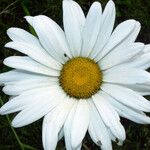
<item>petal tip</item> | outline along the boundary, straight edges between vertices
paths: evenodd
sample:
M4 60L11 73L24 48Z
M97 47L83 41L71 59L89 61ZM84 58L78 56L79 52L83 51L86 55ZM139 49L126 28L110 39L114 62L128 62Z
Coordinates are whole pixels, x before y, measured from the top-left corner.
M5 115L9 114L8 111L7 107L5 106L7 105L3 105L0 109L0 115ZM6 104L7 104L7 103L6 102Z
M136 21L136 24L139 26L141 26L141 23L138 21Z
M25 18L27 22L31 25L33 24L33 18L35 17L30 16L26 16L23 18Z
M15 118L14 118L11 123L11 126L15 128L17 128L21 127L19 123L20 122L17 122Z
M4 115L5 114L2 106L0 109L0 115Z
M6 66L9 59L7 58L5 58L3 62L4 66L5 64ZM4 92L3 89L2 91Z
M68 2L72 2L74 0L63 0L63 3Z
M7 32L8 37L9 35L12 31L13 30L16 28L12 27L8 29L7 28L6 34Z
M11 42L9 42L4 45L5 48L9 48Z
M112 4L110 5L115 6L115 4L113 0L109 0L107 4Z

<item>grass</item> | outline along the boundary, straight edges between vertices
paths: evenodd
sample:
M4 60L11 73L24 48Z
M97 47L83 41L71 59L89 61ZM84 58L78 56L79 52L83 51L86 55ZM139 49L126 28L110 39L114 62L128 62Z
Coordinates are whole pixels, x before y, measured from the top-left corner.
M28 25L23 18L24 16L29 14L33 15L44 14L52 18L62 27L62 11L61 0L31 0L33 1L27 0L16 0L18 1L10 0L0 0L0 61L0 72L4 72L10 69L2 64L4 58L13 55L17 55L20 53L4 48L5 43L9 42L9 39L6 34L6 30L10 27L19 27L29 31L34 34L35 34L32 28L28 26ZM0 150L42 150L41 133L42 119L28 126L17 129L11 128L11 120L17 114L11 114L13 115L0 116ZM149 43L150 39L150 0L145 1L141 0L115 0L117 8L117 18L116 25L124 20L133 18L141 22L142 26L141 32L137 40L145 43ZM114 150L150 150L150 132L149 128L150 126L146 125L138 125L125 119L121 119L122 122L126 129L127 137L126 141L122 147L118 147L114 142L113 144ZM93 143L88 134L83 143L83 150L98 150L99 148ZM88 9L94 0L76 0L82 7L87 14ZM8 97L1 92L0 93L0 103L1 105L7 101ZM61 140L58 145L57 150L65 150L64 140ZM100 1L104 7L107 1L108 0L100 0Z

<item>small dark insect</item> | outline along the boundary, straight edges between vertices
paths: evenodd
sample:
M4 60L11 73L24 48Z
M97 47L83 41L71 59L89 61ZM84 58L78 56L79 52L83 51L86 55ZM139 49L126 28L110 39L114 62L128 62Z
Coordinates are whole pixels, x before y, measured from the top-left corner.
M64 56L67 57L67 55L68 54L64 53Z

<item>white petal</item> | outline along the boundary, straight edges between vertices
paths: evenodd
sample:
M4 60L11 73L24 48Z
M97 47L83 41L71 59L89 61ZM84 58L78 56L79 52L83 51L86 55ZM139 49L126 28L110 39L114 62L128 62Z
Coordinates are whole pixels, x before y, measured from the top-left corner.
M83 26L85 21L85 17L82 10L78 4L74 1L70 0L63 0L63 20L64 28L66 36L67 39L72 53L74 57L77 56L79 56L81 50L82 42L82 34Z
M104 72L103 73L103 81L106 82L115 83L128 84L132 84L141 83L150 82L150 73L149 73L146 71L140 69L130 68L117 68L117 66L115 70L114 68L112 71L107 70Z
M78 147L81 143L87 131L89 123L90 116L89 112L90 114L89 109L89 103L88 105L87 101L83 100L79 100L76 110L76 111L73 118L71 130L71 140L72 146L74 149Z
M118 85L112 84L106 84L106 83L102 85L101 88L103 90L107 93L113 97L118 101L121 103L122 103L134 109L141 110L141 111L150 112L150 102L148 101L143 97L136 92L135 92L132 90Z
M150 66L150 60L149 62L150 58L150 53L140 54L139 52L139 55L138 55L133 58L131 58L133 59L125 63L123 63L119 65L113 67L108 70L112 70L111 71L114 69L119 68L136 68L145 70L149 68Z
M149 53L150 51L150 44L147 44L145 47L144 51L143 49L144 53Z
M30 106L22 111L14 118L12 122L12 126L16 128L25 126L30 124L40 119L55 107L58 103L58 102L52 105L53 104L49 104L48 102L46 103L45 103L42 105L36 107L32 106ZM54 98L53 101L55 100Z
M4 64L10 67L23 70L32 72L46 75L53 76L59 76L59 71L49 68L37 62L26 56L9 56L11 57L7 57L4 61Z
M20 81L13 83L10 84L10 83L3 88L3 92L8 95L19 95L23 92L33 89L44 87L50 86L54 84L58 84L57 81L58 83L58 79L47 77L42 77L44 78L40 77L42 78L35 78L26 80Z
M88 57L90 52L92 51L97 39L98 34L100 29L102 15L102 11L101 4L98 2L94 2L90 8L89 12L88 13L85 21L85 25L84 25L82 34L83 38L83 43L82 48L81 55L85 57Z
M21 70L14 70L16 69L6 72L0 74L0 84L9 85L20 84L31 84L33 82L40 81L44 81L48 79L50 81L57 81L58 79L59 78L47 76L38 74L33 74L35 73L28 72Z
M150 83L146 83L142 84L130 84L132 85L125 84L127 85L122 84L122 86L124 86L128 88L133 90L134 91L135 91L144 96L146 95L150 95Z
M41 87L43 88L39 88L36 90L32 90L29 92L25 92L26 94L25 96L24 93L19 96L17 96L13 98L12 98L5 104L1 107L0 112L2 114L7 114L19 111L24 109L31 104L33 105L33 104L41 101L42 98L43 100L43 95L45 95L45 96L49 94L47 91L48 90L52 88L43 87L45 88ZM40 94L39 92L40 90Z
M64 124L64 133L65 141L66 149L69 150L73 150L71 143L71 131L72 123L75 113L77 105L77 103L76 101L70 112L66 119L65 123Z
M112 67L119 64L124 62L130 59L134 56L140 52L144 49L144 44L142 43L133 43L135 44L131 44L127 46L125 44L124 47L122 49L118 48L117 48L112 51L102 59L100 60L99 64L102 70L104 70Z
M7 31L8 36L15 42L9 42L4 46L10 48L15 49L25 54L26 54L32 58L40 62L41 62L46 65L55 69L56 69L61 65L53 59L42 47L38 39L34 36L28 32L22 29L18 28L9 28Z
M150 124L150 117L149 117L144 114L138 113L140 112L132 111L132 109L127 109L124 111L123 111L119 109L117 109L117 111L121 117L127 118L128 119L139 124Z
M118 46L123 44L124 40L129 36L134 29L136 24L136 21L134 20L128 20L126 21L125 21L117 26L115 30L113 32L108 42L107 43L107 44L101 52L96 58L96 60L100 61L99 60L101 59L108 53Z
M56 96L54 95L62 96L63 94L57 86L51 86L49 87L45 87L39 88L24 92L19 96L17 96L13 98L1 107L0 112L2 114L7 114L19 111L25 109L31 105L33 106L31 107L40 107L40 106L44 101L44 103L49 102L49 105L53 104L55 102L53 97L53 95ZM36 104L37 102L39 105L39 106ZM57 98L56 101L57 103Z
M119 114L121 116L137 123L144 124L150 124L150 118L143 113L139 111L132 109L129 107L127 107L127 106L120 103L113 98L109 96L108 96L107 100L110 102Z
M18 42L24 42L29 44L33 43L31 44L39 45L39 42L37 38L28 32L22 29L13 27L11 29L10 27L7 31L7 33L11 40Z
M92 53L90 55L91 58L95 58L97 55L103 48L108 41L112 32L114 25L116 13L115 5L113 1L111 0L107 3L107 4L104 11L102 15L102 19L100 31L98 35L97 41L94 47L93 48Z
M32 43L32 41L28 42L20 41L13 41L15 42L10 42L5 45L5 47L14 49L18 51L27 55L38 62L44 65L57 70L60 70L61 66L61 64L51 57L42 47L38 41L38 44L37 44Z
M9 82L23 80L35 77L35 76L38 77L40 76L38 75L37 75L27 72L23 72L19 70L14 70L16 69L6 72L0 74L0 84L8 83Z
M70 112L66 119L66 120L64 124L64 133L65 141L66 149L69 150L73 150L71 143L71 129L73 117L75 113L77 105L77 103L75 103Z
M93 100L104 122L108 128L110 128L111 131L119 140L124 141L126 136L125 135L125 131L123 127L120 122L120 119L118 114L114 109L107 101L107 97L104 92L101 92L93 96Z
M31 102L27 100L25 102L23 99L19 101L15 100L17 98L15 97L13 98L12 98L5 104L0 108L0 114L3 115L4 115L16 112L20 111L24 109L25 109L26 106L28 106L28 104L32 103ZM26 103L27 101L27 104Z
M31 24L35 30L43 47L45 48L50 55L58 61L62 63L68 58L63 55L66 54L67 54L67 56L71 57L71 55L69 51L69 49L67 45L66 39L63 31L55 22L48 17L43 15L38 15L40 16L31 17L29 16L25 17L29 23L32 19L32 24ZM29 19L30 21L28 21Z
M150 53L146 53L138 57L134 60L132 62L128 62L128 63L121 65L124 67L128 66L126 67L131 67L143 69L145 70L149 68L150 66Z
M43 146L45 150L55 150L57 144L59 131L60 131L65 121L68 114L74 103L74 101L69 99L70 98L65 98L65 100L57 107L51 112L45 116L43 124L43 130L42 134L43 138Z
M91 117L89 126L88 130L91 137L95 143L96 144L100 146L102 150L112 150L112 146L110 137L109 136L108 130L102 120L101 117L98 112L97 109L92 101L88 101L90 102Z
M141 28L141 25L137 20L134 28L131 33L130 33L126 39L125 38L123 44L127 44L135 42L136 39L139 33Z
M139 22L137 21L136 20L135 26L133 30L131 32L123 41L123 42L118 45L117 46L118 49L122 49L124 46L130 45L135 42L136 39L138 35L141 28L141 26Z
M39 119L49 112L60 103L65 96L65 94L63 94L60 92L59 91L59 87L57 86L55 87L54 87L47 89L49 91L45 91L50 93L51 94L47 94L40 96L39 97L40 101L33 103L33 105L30 105L27 107L22 111L14 118L12 122L12 126L17 127L21 127L29 124L34 122L35 121ZM26 95L27 95L27 92L26 93L23 94ZM28 92L32 94L31 90L30 92Z

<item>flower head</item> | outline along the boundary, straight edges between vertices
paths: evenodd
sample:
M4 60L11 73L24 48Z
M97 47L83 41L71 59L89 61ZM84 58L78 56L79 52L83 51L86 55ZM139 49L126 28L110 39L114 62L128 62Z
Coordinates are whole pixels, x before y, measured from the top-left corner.
M33 17L29 16L25 17L27 21L35 30L37 37L19 28L11 28L6 32L12 41L6 44L5 47L13 49L25 54L27 56L12 56L5 59L4 64L15 69L14 70L0 74L0 83L4 86L3 91L8 95L13 96L6 104L1 107L0 114L7 114L20 111L12 122L12 126L17 127L21 127L29 124L43 117L44 116L42 136L43 140L43 146L45 150L55 150L58 141L64 136L67 150L81 149L82 141L88 131L92 139L103 150L111 150L112 146L111 141L119 141L118 144L122 144L126 137L124 128L120 121L120 116L141 124L150 124L150 118L143 113L150 112L150 102L142 96L150 94L150 74L146 70L150 65L150 54L149 52L150 46L135 41L140 30L140 23L132 19L120 23L113 31L115 19L115 6L112 0L108 2L103 12L99 2L94 2L90 8L86 17L78 4L71 0L63 0L63 15L64 31L51 19L43 15Z

